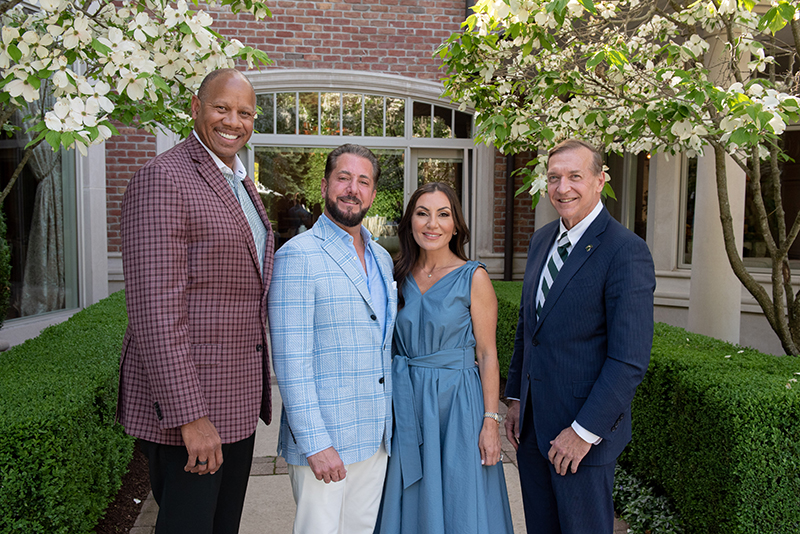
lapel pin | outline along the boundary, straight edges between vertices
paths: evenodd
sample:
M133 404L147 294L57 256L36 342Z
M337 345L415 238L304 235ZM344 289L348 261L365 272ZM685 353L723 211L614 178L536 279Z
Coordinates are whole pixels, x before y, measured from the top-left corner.
M588 252L594 247L590 244L591 245L587 245L585 250Z

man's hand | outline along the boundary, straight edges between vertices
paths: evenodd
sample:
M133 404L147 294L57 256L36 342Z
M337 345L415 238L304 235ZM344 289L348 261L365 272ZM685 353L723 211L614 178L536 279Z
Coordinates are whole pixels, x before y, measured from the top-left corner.
M548 459L554 466L557 473L562 476L566 475L570 467L573 474L577 472L578 467L582 460L590 450L592 445L581 438L570 426L561 431L555 440L550 441L551 447L548 453Z
M206 474L214 474L219 468L223 462L223 456L221 448L221 440L215 427L206 416L181 426L181 432L188 454L188 461L183 470L201 475Z
M326 483L342 481L346 475L346 470L342 461L338 453L332 446L306 458L309 466L317 479Z
M519 419L520 415L520 401L516 400L512 400L508 408L505 421L506 436L516 451L518 449L520 432L520 423Z

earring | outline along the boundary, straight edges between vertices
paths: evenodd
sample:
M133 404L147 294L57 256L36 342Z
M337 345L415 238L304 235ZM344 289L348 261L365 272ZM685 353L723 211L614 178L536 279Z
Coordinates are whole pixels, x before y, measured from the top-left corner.
M457 231L458 230L454 231L453 235L455 235L453 236L457 235Z

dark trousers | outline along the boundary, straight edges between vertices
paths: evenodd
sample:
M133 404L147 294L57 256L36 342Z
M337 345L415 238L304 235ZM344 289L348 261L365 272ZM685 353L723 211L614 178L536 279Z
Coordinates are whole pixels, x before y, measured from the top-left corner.
M155 534L238 534L254 449L255 439L254 435L235 443L222 445L223 464L215 474L199 475L185 472L184 467L189 459L186 447L165 445L141 440L141 449L148 459L151 487L159 509Z
M528 534L612 534L614 521L613 501L612 496L615 462L601 466L579 465L577 473L562 476L557 473L547 457L548 450L540 451L537 443L529 398L526 413L522 415L523 425L517 454L524 509Z

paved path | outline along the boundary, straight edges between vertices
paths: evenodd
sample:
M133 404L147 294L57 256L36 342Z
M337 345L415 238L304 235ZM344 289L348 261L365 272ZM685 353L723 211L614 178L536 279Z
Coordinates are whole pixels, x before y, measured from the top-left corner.
M273 379L272 394L274 423L268 426L260 422L257 429L254 457L240 530L240 534L291 534L295 507L285 461L276 455L280 408L280 396L278 388ZM502 435L502 443L504 455L504 465L515 534L524 534L526 529L521 497L515 451L506 438ZM158 507L150 493L130 534L153 534ZM627 530L623 522L615 522L615 534L624 534ZM505 405L500 403L501 412L505 412Z

